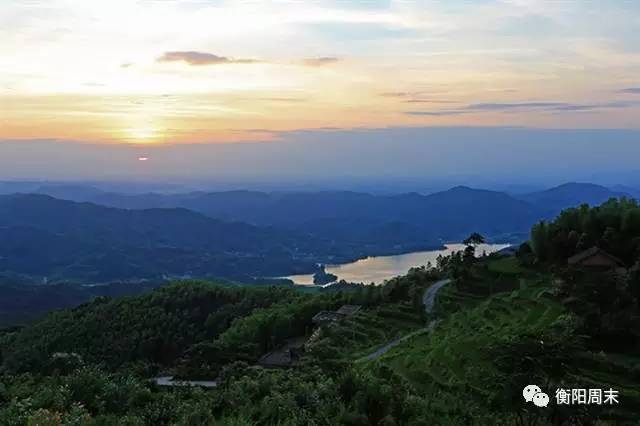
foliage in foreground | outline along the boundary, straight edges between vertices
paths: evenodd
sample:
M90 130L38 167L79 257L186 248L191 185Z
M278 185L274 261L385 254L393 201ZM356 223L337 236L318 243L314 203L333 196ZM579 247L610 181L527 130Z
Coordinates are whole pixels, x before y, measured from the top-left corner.
M492 256L475 259L471 249L439 261L436 270L417 269L380 287L361 286L345 292L307 294L285 289L226 288L202 283L185 283L157 291L149 295L111 301L100 300L71 311L55 314L27 329L6 332L2 338L3 366L0 389L0 418L6 425L187 425L196 424L247 425L251 424L284 425L459 425L636 424L640 405L639 353L632 329L622 327L638 315L633 273L607 282L606 277L548 265L540 257L532 263ZM296 368L271 370L254 365L259 356L288 338L312 332L311 317L320 309L334 309L345 302L363 305L361 312L341 322L323 328ZM535 382L552 394L556 387L616 388L622 393L620 406L533 408L522 401L522 386ZM146 381L149 373L168 370L217 375L219 386L214 389L160 389ZM437 298L435 329L426 326L435 316L423 314L422 297L425 289L445 272L454 279ZM51 355L59 351L78 353L83 362L51 363ZM402 335L410 335L377 360L365 356ZM161 346L132 346L140 337ZM626 344L614 345L612 336L622 331ZM552 242L552 254L561 252Z

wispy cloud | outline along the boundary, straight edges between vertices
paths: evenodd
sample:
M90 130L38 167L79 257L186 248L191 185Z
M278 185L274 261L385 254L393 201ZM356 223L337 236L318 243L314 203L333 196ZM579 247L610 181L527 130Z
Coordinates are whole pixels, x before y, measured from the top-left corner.
M417 91L413 92L407 91L409 92L383 92L378 95L385 98L399 98L402 102L412 104L447 104L458 103L453 100L441 99L437 99L426 97L429 94L425 91Z
M620 90L621 93L634 94L640 94L640 87L630 87L632 88L627 88Z
M183 62L189 65L194 66L220 65L229 64L251 64L264 62L255 59L241 58L234 58L212 54L212 53L196 51L169 51L157 58L157 62ZM341 61L341 58L335 57L318 57L314 58L308 58L301 61L301 65L312 67L319 67L331 65Z
M566 106L570 104L559 102L516 102L514 103L477 103L468 105L465 109L468 110L502 111L510 110L533 109L551 109L563 106Z
M261 102L284 103L299 103L308 102L310 99L306 97L282 96L264 96L260 97L240 97L231 99L231 101L252 102Z
M640 106L640 102L630 101L610 101L612 102L594 103L584 103L584 104L560 102L525 102L503 103L480 103L470 104L460 108L446 110L432 111L408 111L404 112L405 115L422 116L447 116L485 112L501 112L532 111L549 112L556 113L589 111L609 109L627 108L631 108Z
M398 91L394 92L384 92L379 94L379 96L387 98L414 98L419 97L426 93L427 92L417 91Z
M408 96L410 94L407 92L384 92L379 94L379 96L383 97L394 98L400 98Z
M587 103L581 104L577 103L555 102L527 102L505 103L480 103L468 105L464 110L473 111L501 111L526 110L540 110L557 112L558 111L581 111L605 109L626 108L638 106L638 102L622 101L611 101L613 102L593 103Z
M264 97L262 98L258 98L258 100L272 102L282 102L287 103L292 102L290 103L306 102L310 99L307 98L297 97Z
M458 110L452 110L430 111L408 111L404 112L405 115L420 116L450 116L470 113L471 111L462 109Z
M310 58L303 60L303 64L307 66L311 66L316 67L330 65L338 62L342 59L335 57L319 57L317 58Z
M254 59L240 59L221 56L205 52L191 51L172 51L170 52L166 52L156 60L159 62L184 62L190 65L195 66L231 64L248 64L260 62Z
M555 108L555 111L584 111L606 109L612 109L631 108L640 106L640 102L634 101L614 101L610 102L591 104L568 104L559 106Z
M417 104L450 104L455 103L457 102L452 100L430 99L408 99L403 101L404 103Z

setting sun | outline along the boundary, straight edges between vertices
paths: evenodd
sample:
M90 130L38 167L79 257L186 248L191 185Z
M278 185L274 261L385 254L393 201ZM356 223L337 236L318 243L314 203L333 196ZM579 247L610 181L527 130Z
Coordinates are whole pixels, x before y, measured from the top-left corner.
M140 128L128 129L127 133L129 134L129 141L132 143L142 144L149 143L157 142L157 136L156 129L149 127L138 127Z

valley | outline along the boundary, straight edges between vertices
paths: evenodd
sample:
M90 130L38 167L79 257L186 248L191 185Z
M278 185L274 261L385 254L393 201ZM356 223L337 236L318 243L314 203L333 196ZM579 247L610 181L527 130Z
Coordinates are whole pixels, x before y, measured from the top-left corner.
M159 424L187 423L254 424L305 424L311 419L321 424L379 424L382 420L413 424L460 424L471 418L478 424L515 425L579 424L592 418L604 425L633 425L640 406L638 366L640 337L635 326L640 318L637 268L626 268L614 277L608 269L566 265L566 254L555 251L564 245L555 235L582 222L571 219L582 214L594 222L581 225L604 231L601 220L612 215L620 218L638 209L636 202L611 201L596 209L567 209L549 228L543 239L536 237L510 254L493 253L474 257L478 236L470 237L463 250L441 258L430 268L414 268L382 285L350 285L333 291L267 286L238 286L207 282L178 282L141 295L114 299L100 298L71 310L56 312L26 327L5 329L0 333L4 406L0 404L0 417L18 419L36 415L59 415L66 419L79 417L113 425L128 419L143 419ZM582 407L557 404L554 395L556 388L616 389L618 402ZM295 339L305 341L296 354L297 362L268 368L259 364L264 355ZM522 401L522 387L529 382L538 383L553 399L544 410ZM339 310L343 306L356 307L351 314L318 324L317 313ZM632 233L606 248L624 259ZM194 386L166 386L149 382L148 377L172 378ZM61 386L69 392L53 401L46 395ZM605 245L604 233L597 233L599 247ZM560 256L542 261L543 252ZM198 385L215 379L216 387ZM581 249L569 245L569 254Z

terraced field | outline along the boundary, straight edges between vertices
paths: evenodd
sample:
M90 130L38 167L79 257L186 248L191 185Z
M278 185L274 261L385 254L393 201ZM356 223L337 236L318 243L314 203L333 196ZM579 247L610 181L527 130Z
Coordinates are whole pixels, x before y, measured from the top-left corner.
M550 296L549 277L530 271L513 283L517 289L488 297L475 293L474 289L481 288L491 276L505 276L504 268L509 268L509 264L501 263L499 272L488 268L481 276L484 281L476 281L469 291L460 290L453 286L443 288L436 301L436 311L441 317L441 321L433 331L415 335L397 345L377 360L360 363L360 368L369 369L378 363L391 369L417 391L434 401L430 409L439 418L453 412L466 409L460 395L469 395L464 400L469 404L472 400L480 407L495 396L494 391L484 387L487 378L500 377L500 373L491 358L488 349L513 337L528 335L540 335L568 311ZM611 407L594 407L601 419L625 419L632 421L640 409L640 389L637 374L629 374L629 369L638 364L638 358L629 355L584 352L566 372L565 380L568 388L584 388L617 389L621 396L621 405ZM511 418L502 418L497 424L510 424Z
M471 308L494 295L521 289L549 287L551 283L551 278L548 274L544 274L531 270L523 269L514 257L501 257L483 262L477 268L473 269L473 277L465 282L461 289L459 285L448 285L440 291L436 299L436 305L434 311L436 317L445 317L454 312Z
M489 271L498 273L509 274L519 274L524 273L527 271L519 265L515 257L504 257L493 261L488 264Z
M544 295L545 288L531 288L499 295L478 303L472 309L463 309L452 314L430 333L417 336L397 346L379 360L389 366L417 388L427 391L437 388L473 387L475 383L479 383L478 374L492 374L494 367L486 355L486 348L496 341L498 335L502 339L512 336L531 333L538 334L555 321L563 311L562 306Z
M581 363L585 364L570 375L570 380L583 388L616 389L620 394L620 403L608 417L618 419L626 419L637 423L640 410L640 374L629 374L629 367L640 365L640 359L636 357L622 356L633 364L618 364L621 355L600 353L598 354L585 354L585 358Z
M412 306L408 304L395 304L373 309L364 309L352 316L330 325L324 329L319 338L310 348L311 355L322 353L324 358L329 354L333 358L345 361L357 359L369 353L388 342L424 326L424 320L420 313Z

